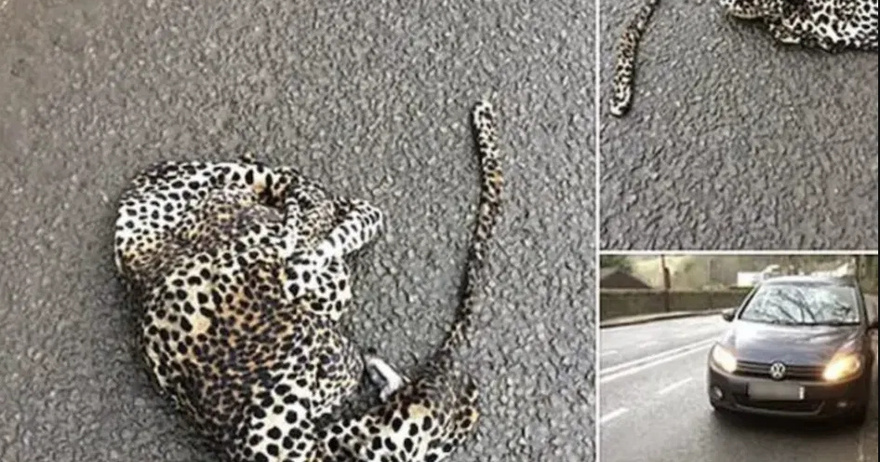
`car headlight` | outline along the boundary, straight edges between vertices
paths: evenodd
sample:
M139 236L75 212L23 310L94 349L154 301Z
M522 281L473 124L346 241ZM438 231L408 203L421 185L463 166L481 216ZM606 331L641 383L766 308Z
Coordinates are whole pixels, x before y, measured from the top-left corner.
M847 353L843 354L837 354L825 368L823 374L824 380L832 382L843 380L859 373L862 366L862 361L859 355L854 353Z
M734 354L720 345L715 345L711 354L712 361L726 372L731 373L735 371L737 367L737 360Z

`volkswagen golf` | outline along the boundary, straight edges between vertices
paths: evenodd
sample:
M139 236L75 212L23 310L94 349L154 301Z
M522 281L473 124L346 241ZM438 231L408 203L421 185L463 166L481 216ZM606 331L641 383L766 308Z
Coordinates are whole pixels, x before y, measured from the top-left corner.
M710 351L708 362L708 391L710 403L716 410L769 415L820 419L838 417L854 423L864 422L870 397L874 356L871 346L871 329L877 329L877 319L869 320L864 298L856 281L851 279L798 276L786 276L768 280L755 287L738 308L725 311L721 316L732 325Z

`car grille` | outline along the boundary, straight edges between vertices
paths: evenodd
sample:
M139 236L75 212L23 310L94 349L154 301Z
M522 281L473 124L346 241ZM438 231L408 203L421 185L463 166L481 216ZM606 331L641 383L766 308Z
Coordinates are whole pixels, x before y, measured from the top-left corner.
M747 395L741 394L734 394L733 397L737 405L744 407L763 410L810 414L816 414L821 410L823 403L821 400L787 401L758 401L749 399Z
M820 366L808 366L786 365L786 372L783 380L802 380L815 381L822 380L822 375L825 369ZM743 376L770 378L770 364L757 362L739 361L737 367L735 374Z

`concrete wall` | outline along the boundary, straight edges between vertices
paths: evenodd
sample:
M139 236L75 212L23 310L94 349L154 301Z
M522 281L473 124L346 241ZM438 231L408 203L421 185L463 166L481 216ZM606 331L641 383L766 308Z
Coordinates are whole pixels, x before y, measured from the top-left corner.
M601 289L600 294L600 320L606 320L624 316L658 313L664 312L664 296L662 290L610 289ZM692 311L709 310L739 306L742 301L749 292L750 288L729 289L709 291L697 290L674 290L670 292L670 311Z

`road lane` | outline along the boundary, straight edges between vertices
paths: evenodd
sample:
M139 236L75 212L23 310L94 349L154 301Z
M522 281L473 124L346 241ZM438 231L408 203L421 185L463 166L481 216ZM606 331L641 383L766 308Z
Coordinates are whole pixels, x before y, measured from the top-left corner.
M624 377L607 382L605 372L600 372L600 457L603 462L676 462L684 460L710 460L714 462L740 462L744 460L777 461L876 461L877 399L873 396L869 421L861 428L842 428L824 424L810 424L751 417L718 418L708 403L705 374L709 346L694 348L670 361L622 369L629 374ZM686 320L666 321L627 327L627 331L612 329L601 332L600 356L605 363L600 371L617 370L622 362L612 363L611 358L632 355L639 351L635 346L625 347L625 336L631 336L636 343L664 331L676 332L713 326L708 318L691 318ZM608 343L620 352L612 356L601 355ZM651 351L652 355L665 357L664 351ZM719 327L723 330L725 323L718 317ZM876 362L873 371L876 386ZM665 345L676 345L671 340ZM636 359L629 362L639 364Z
M718 315L709 315L650 323L600 329L600 369L604 370L647 357L718 337L727 328L727 323Z
M685 357L697 352L703 351L715 343L715 339L706 339L704 340L648 356L628 362L602 369L601 383L605 383L623 378L641 371L664 365L665 364Z

